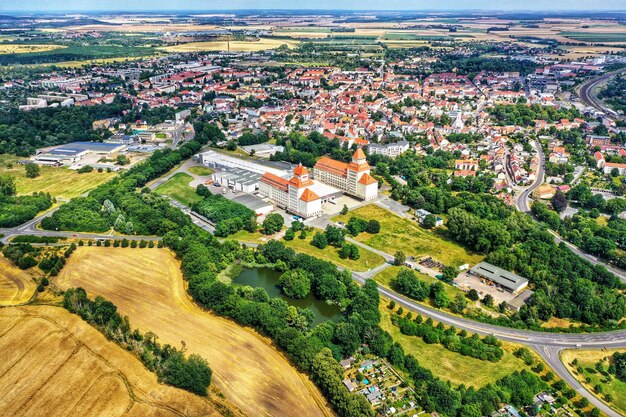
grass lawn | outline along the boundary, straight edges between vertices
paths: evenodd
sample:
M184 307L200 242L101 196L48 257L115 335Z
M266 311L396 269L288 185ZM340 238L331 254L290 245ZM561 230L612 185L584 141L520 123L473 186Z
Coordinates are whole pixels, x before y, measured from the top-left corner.
M605 395L610 393L613 398L613 402L608 404L622 414L626 415L626 382L620 380L612 376L610 383L600 382L605 380L605 376L595 369L595 364L604 358L611 356L616 352L622 353L626 352L626 348L620 349L601 350L587 349L564 350L561 354L561 359L564 364L570 373L576 377L582 385L583 385L598 398L605 402ZM602 394L595 393L594 387L598 384L602 385ZM572 363L574 359L578 359L578 364L574 366ZM582 367L582 374L577 371L578 367ZM604 362L604 368L607 369L607 362ZM586 378L590 378L590 382L586 383Z
M339 256L339 249L329 246L322 250L309 244L314 234L309 232L306 239L299 239L299 232L292 241L280 240L288 247L290 247L297 251L325 260L346 268L352 271L365 271L377 267L385 262L384 257L359 247L360 259L356 260L342 259Z
M50 193L53 197L67 199L77 197L114 177L116 173L98 172L95 170L89 173L80 174L73 170L63 167L58 167L40 166L40 175L35 178L27 178L25 174L25 167L17 163L21 158L9 155L0 155L0 174L7 173L16 178L17 193L21 195L28 194L35 192L41 192ZM11 169L6 164L12 164Z
M373 278L377 283L391 289L391 280L396 277L399 272L403 269L410 269L406 267L391 266L376 274ZM443 282L445 290L450 300L454 300L457 294L465 297L465 292L456 287L452 286L429 275L414 271L417 276L420 280L425 281L429 284L436 282ZM469 299L468 303L472 303Z
M426 344L421 337L403 335L398 328L391 323L391 311L387 308L388 300L381 299L380 307L381 315L381 328L387 331L403 348L406 354L412 354L421 365L432 371L434 375L444 380L448 380L455 385L463 384L480 388L488 384L493 383L517 370L528 369L524 362L512 354L519 346L512 344L503 343L504 354L500 362L494 363L464 356L459 353L452 352L437 344Z
M332 221L342 221L347 223L351 216L356 216L368 221L374 219L381 222L381 232L375 235L364 233L359 235L355 239L372 247L386 252L393 255L396 250L401 250L408 256L422 257L427 255L449 266L459 266L465 263L473 265L481 261L483 256L469 251L456 243L441 236L437 232L424 229L415 222L402 218L375 204L370 204L349 212L347 215L334 217Z
M188 171L196 175L203 176L207 176L212 175L214 171L211 169L207 167L201 166L193 166L188 169Z
M194 179L190 175L181 172L176 174L164 183L157 187L155 191L161 194L166 195L183 204L189 206L198 201L202 200L202 197L195 193L195 190L188 184Z
M240 231L227 237L226 239L235 240L246 243L246 242L260 244L267 243L268 240L272 239L272 236L268 236L263 234L259 231L252 233L245 230L240 230Z

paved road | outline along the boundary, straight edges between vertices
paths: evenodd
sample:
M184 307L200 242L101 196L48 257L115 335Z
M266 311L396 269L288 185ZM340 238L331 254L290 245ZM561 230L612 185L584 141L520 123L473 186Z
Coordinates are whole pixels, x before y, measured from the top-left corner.
M560 349L558 347L550 346L532 346L536 351L540 353L544 359L548 364L565 382L582 396L587 397L593 405L599 409L605 414L611 417L619 417L622 415L604 403L589 393L567 369L560 359Z
M517 200L517 206L520 211L525 212L530 212L530 207L528 203L528 198L531 193L543 183L545 163L545 156L542 149L541 145L537 139L535 143L539 159L539 165L535 181L531 185L521 192Z
M558 375L580 394L588 398L590 402L608 416L613 417L620 417L619 413L609 407L584 388L567 370L560 360L560 350L581 348L596 349L615 348L626 347L626 331L609 332L585 334L566 334L542 332L515 329L482 323L449 314L419 303L379 285L379 294L393 301L404 308L412 310L422 315L466 331L485 335L492 334L502 340L526 345L534 349ZM386 263L372 270L365 272L353 272L353 279L361 284L389 266L394 257L389 254L348 238L348 240L357 244L382 256L386 259ZM399 215L406 216L406 209L401 206L389 206L384 199L380 199L376 203L391 209ZM578 254L586 259L587 255L578 250ZM322 222L315 225L320 226L327 222Z
M555 231L549 230L549 231L554 237L557 244L562 242L573 252L580 257L596 265L601 265L618 277L619 277L622 282L626 283L626 272L608 263L593 255L586 253L576 246L560 237Z
M560 360L559 354L562 349L583 348L597 349L626 347L626 331L609 332L590 334L562 334L513 329L481 323L439 311L422 304L416 302L383 287L379 287L379 294L393 301L398 305L457 328L457 329L484 335L492 334L502 340L526 345L534 349L543 358L553 371L581 395L588 398L590 402L608 416L613 417L620 417L619 413L609 407L584 388L567 370ZM365 273L353 273L353 278L358 282L362 283L379 271L369 271ZM381 270L385 268L387 264L381 268Z
M41 230L36 227L43 219L52 215L60 206L54 208L17 227L0 229L0 232L3 236L0 241L8 244L11 238L21 235L48 236L84 239L97 239L122 240L125 238L128 240L160 240L160 237L152 236L126 235L117 235L110 233L87 233L67 231L57 231Z
M580 86L579 93L581 99L588 107L593 107L602 112L605 113L606 117L612 120L616 120L621 119L612 110L605 106L604 102L598 99L594 92L595 88L601 84L606 82L615 75L626 72L626 68L622 68L622 69L608 73L596 78L589 80Z
M533 191L540 186L543 182L545 162L545 155L541 147L540 143L536 141L537 150L539 158L539 166L535 182L520 193L516 203L518 210L526 213L530 212L530 206L528 203L528 198ZM597 257L589 254L572 244L566 241L553 231L549 229L549 231L554 237L557 244L563 242L573 252L580 257L590 262L595 265L601 265L621 279L626 284L626 272L613 266Z

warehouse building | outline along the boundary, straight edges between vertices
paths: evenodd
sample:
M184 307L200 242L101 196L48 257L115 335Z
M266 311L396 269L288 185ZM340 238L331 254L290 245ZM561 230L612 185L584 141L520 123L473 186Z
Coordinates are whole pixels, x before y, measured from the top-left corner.
M232 168L227 171L219 171L212 174L212 180L215 182L233 190L240 191L247 193L254 193L258 188L259 181L261 174L251 171L239 168Z
M53 149L41 150L32 158L34 162L42 164L58 165L62 164L69 165L77 163L86 155L90 153L109 155L126 149L125 145L117 143L85 142L75 142L60 146Z
M480 262L469 270L469 274L483 278L513 293L518 293L528 286L529 281L527 279L486 262Z
M232 200L245 206L254 211L258 216L268 215L274 208L273 204L265 200L254 195L248 194L243 194L236 197Z

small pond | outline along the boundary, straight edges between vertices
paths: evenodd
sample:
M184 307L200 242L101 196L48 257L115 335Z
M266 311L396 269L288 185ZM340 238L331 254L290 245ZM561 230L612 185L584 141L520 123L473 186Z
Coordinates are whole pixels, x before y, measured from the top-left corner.
M261 287L265 289L270 297L278 297L284 300L290 305L304 309L308 308L315 314L314 326L328 320L337 321L341 315L341 309L336 305L330 305L323 301L317 299L310 293L305 299L293 299L286 296L281 292L280 288L276 285L282 273L268 268L243 268L239 276L233 279L233 284L242 286Z

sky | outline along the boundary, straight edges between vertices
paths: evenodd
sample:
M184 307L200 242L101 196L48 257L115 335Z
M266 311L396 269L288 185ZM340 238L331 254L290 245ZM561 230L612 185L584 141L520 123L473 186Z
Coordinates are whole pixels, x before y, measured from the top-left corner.
M209 11L217 10L256 9L316 9L329 10L333 9L348 10L464 10L472 9L493 10L557 10L561 11L576 10L626 10L626 0L444 0L436 2L431 0L242 0L131 0L0 0L0 11L27 11L31 12L70 11L134 11L199 10Z

